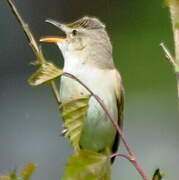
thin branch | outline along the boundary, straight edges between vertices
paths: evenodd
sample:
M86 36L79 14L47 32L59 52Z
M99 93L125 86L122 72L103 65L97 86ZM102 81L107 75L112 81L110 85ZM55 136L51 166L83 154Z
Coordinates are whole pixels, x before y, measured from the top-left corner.
M51 88L55 98L58 105L62 104L61 103L60 97L59 90L56 85L54 80L53 79L50 83Z
M171 20L173 32L174 43L175 51L175 61L179 66L179 1L177 0L168 0L168 2L170 13Z
M13 0L7 0L8 3L11 9L17 20L21 26L26 36L33 51L37 58L37 62L33 63L36 64L41 65L46 62L46 60L41 49L41 47L39 47L37 41L36 42L35 38L32 33L27 23L25 23L25 22L21 16L17 9L12 1ZM54 81L51 81L50 85L56 100L59 105L61 102L60 100L59 91Z
M7 0L8 3L11 8L12 11L18 21L22 28L32 48L36 56L38 57L40 51L35 39L31 32L31 31L27 23L25 23L17 9L11 0ZM41 64L44 62L43 58L40 58L39 60Z
M127 141L126 142L126 138L124 136L123 132L120 127L119 128L118 122L114 117L111 112L109 112L104 103L102 99L91 91L84 83L75 76L69 73L65 72L64 71L63 75L71 78L76 80L78 82L84 87L85 87L90 94L95 97L95 98L101 106L109 118L112 122L114 126L117 130L120 136L120 137L124 144L126 148L130 155L130 156L134 156L134 154L131 149Z
M110 157L110 158L117 157L122 157L130 161L131 161L132 158L128 155L117 152L117 153L112 154Z
M169 50L164 43L165 42L161 42L160 45L163 50L165 54L165 56L172 66L175 68L177 65L175 61L175 59L171 54Z
M52 91L56 100L58 104L61 104L61 102L58 88L57 87L55 81L52 81L51 84Z
M130 161L134 166L143 179L144 180L148 180L147 176L146 176L144 171L137 160L136 156L129 144L123 132L119 126L117 122L118 122L114 117L110 111L107 108L104 103L102 99L94 93L93 92L90 88L86 86L83 82L73 75L69 73L65 72L62 74L65 76L73 79L80 83L98 102L99 103L106 114L111 121L113 125L116 129L125 147L128 152L130 157Z
M175 64L175 70L177 85L178 104L179 107L179 0L168 0L169 9L170 13L172 28L173 32L174 44L175 52L175 56L173 60L174 60Z

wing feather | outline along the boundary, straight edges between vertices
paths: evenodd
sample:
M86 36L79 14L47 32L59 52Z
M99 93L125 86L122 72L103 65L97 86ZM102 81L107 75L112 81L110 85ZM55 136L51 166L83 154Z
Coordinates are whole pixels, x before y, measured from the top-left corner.
M123 125L124 113L124 90L121 77L119 72L116 69L115 72L115 92L117 101L118 115L118 123L121 129L123 129ZM114 153L118 150L119 142L119 136L117 132L114 142L114 143L112 147L112 152ZM113 158L112 161L113 162L115 158Z

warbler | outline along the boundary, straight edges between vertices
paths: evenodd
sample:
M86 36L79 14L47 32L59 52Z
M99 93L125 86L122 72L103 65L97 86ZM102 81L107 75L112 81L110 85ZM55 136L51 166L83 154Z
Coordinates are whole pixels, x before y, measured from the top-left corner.
M49 19L45 21L55 26L65 33L65 37L57 36L50 36L41 38L40 42L47 42L56 43L60 50L64 58L64 66L63 71L72 74L78 78L98 96L102 99L106 107L118 121L120 127L122 128L123 124L124 90L121 77L113 62L112 49L112 45L105 26L98 18L86 16L72 23L61 23L55 20ZM116 152L118 147L119 137L116 130L111 121L94 97L91 97L89 101L89 107L87 111L87 115L84 123L79 143L81 149L89 150L95 152L105 152L107 149L111 154ZM90 93L79 83L73 79L64 76L61 78L60 89L60 97L62 103L71 99Z

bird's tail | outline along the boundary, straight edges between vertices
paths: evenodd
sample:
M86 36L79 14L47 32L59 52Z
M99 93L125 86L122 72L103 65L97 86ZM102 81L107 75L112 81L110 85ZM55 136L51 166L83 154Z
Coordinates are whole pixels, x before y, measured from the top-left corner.
M71 156L68 161L65 167L64 178L63 176L62 180L111 180L111 163L110 159L108 155L91 151L87 150L80 150L79 152Z

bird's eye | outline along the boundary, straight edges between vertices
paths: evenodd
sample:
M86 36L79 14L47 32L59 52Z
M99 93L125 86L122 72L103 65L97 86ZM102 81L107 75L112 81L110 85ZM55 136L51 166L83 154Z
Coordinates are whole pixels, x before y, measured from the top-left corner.
M75 37L77 34L77 30L73 30L72 33Z

